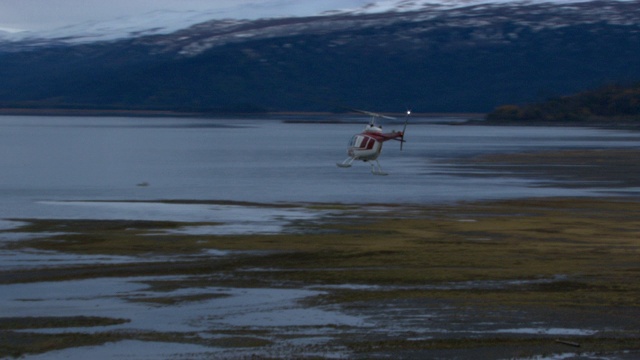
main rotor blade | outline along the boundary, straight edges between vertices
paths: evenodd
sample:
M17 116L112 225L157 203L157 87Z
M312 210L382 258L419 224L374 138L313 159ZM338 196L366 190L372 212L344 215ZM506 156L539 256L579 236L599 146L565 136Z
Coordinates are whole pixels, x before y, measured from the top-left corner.
M364 114L375 117L383 118L392 120L396 120L397 118L384 115L381 114L368 111L350 108L347 108L348 110Z

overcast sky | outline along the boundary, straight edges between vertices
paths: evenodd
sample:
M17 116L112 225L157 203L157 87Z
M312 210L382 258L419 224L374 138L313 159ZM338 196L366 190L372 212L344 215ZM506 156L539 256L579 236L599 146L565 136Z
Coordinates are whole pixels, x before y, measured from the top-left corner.
M373 0L0 0L0 30L45 30L92 21L105 21L120 17L137 15L156 10L173 10L220 11L220 16L241 16L245 18L254 18L261 12L273 17L273 12L282 11L286 13L278 15L312 15L327 10L339 8L349 8L375 1Z

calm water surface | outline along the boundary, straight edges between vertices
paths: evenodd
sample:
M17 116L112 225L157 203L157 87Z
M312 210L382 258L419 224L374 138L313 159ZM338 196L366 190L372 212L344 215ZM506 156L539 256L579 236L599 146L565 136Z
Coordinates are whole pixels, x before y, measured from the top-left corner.
M289 123L273 120L70 117L30 117L0 116L0 195L2 199L0 218L68 216L79 208L51 205L65 201L191 199L269 202L426 203L536 196L585 195L600 189L568 189L564 187L538 187L540 181L516 176L474 176L473 170L462 177L453 160L485 153L503 153L571 148L640 147L640 133L583 128L509 127L438 125L417 119L408 127L404 151L399 151L398 142L386 143L380 162L389 176L372 176L367 164L358 162L350 169L337 168L335 164L346 157L345 146L351 135L361 131L364 124L344 123L335 124Z

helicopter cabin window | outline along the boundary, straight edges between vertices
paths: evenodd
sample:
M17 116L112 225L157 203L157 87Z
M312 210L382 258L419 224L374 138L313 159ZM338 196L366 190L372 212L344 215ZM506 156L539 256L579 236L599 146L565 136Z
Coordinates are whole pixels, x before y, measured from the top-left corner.
M371 137L359 135L354 135L351 139L349 143L349 146L361 149L365 149L369 150L374 148L375 143L375 139L371 138Z
M363 144L363 139L364 141L365 137L358 135L356 135L352 137L350 142L349 145L351 147L361 148Z
M362 147L364 147L368 150L371 150L373 147L375 143L375 140L373 138L367 137L366 142L366 144Z
M350 148L351 147L355 146L356 142L357 142L358 136L356 135L354 135L351 139L349 143Z

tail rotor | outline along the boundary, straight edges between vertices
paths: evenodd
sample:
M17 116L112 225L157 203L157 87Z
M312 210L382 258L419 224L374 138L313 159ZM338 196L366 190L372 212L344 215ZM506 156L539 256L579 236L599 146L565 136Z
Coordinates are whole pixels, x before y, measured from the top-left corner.
M411 114L411 110L407 110L406 112L404 126L403 125L402 135L400 139L400 149L402 152L404 141L405 143L404 137L408 121L409 117Z

